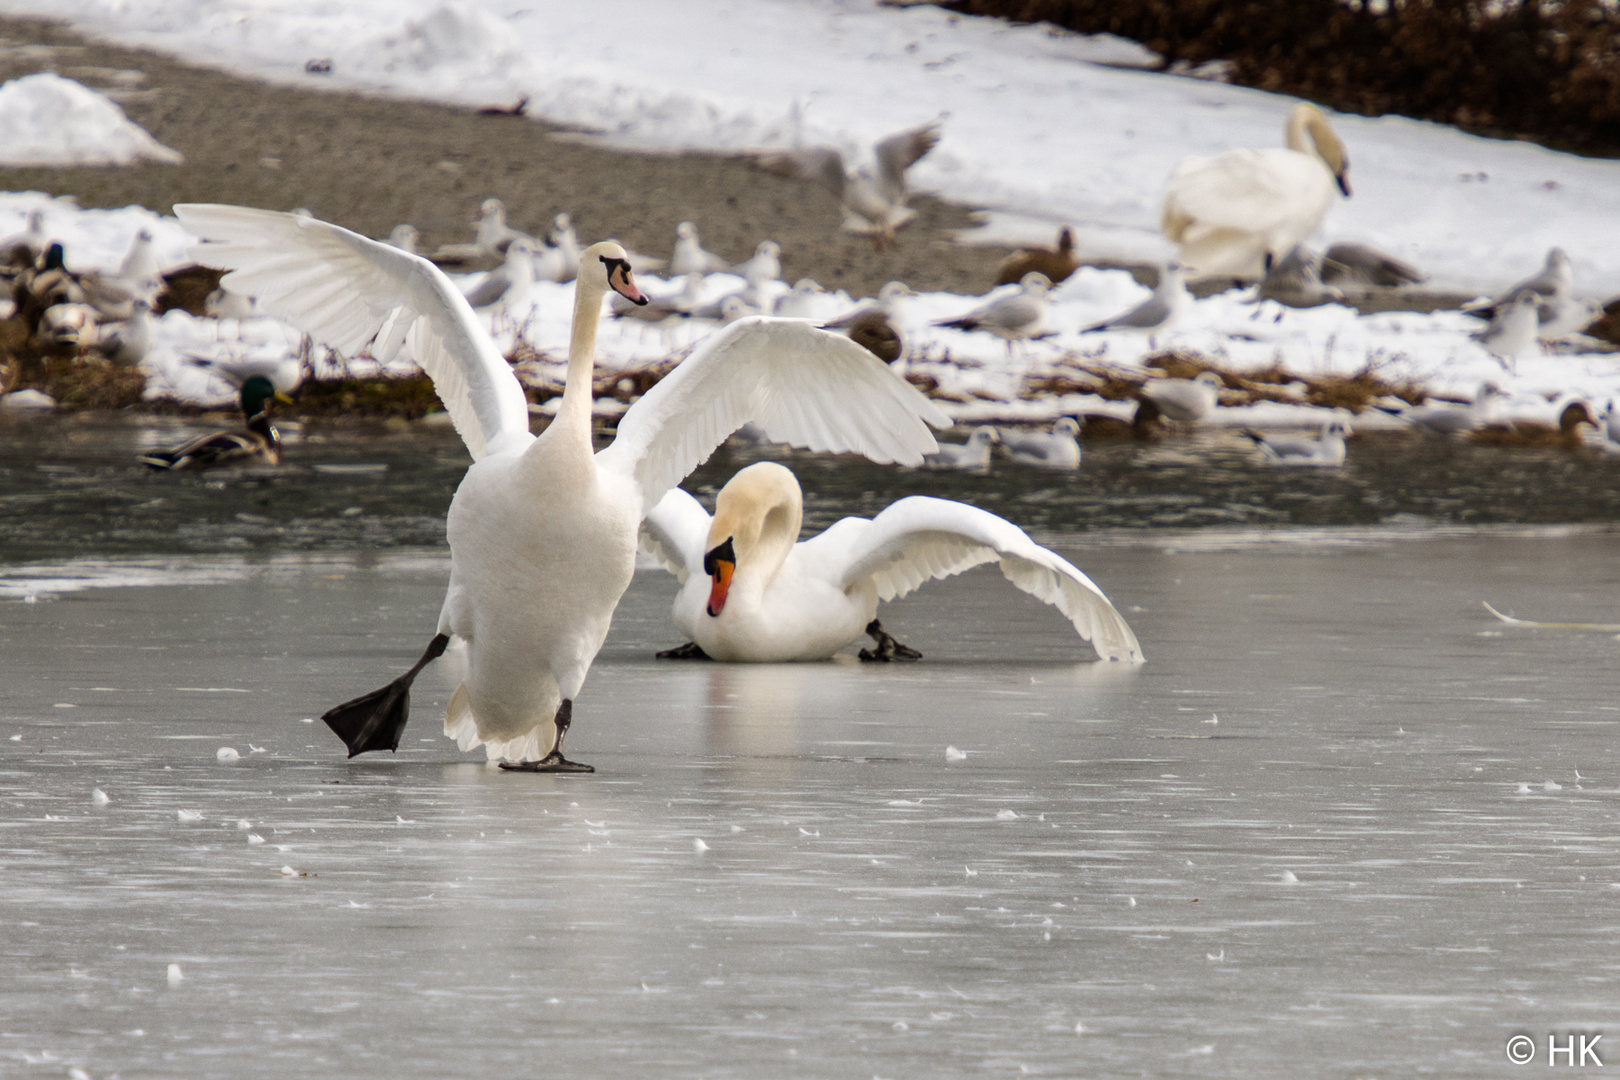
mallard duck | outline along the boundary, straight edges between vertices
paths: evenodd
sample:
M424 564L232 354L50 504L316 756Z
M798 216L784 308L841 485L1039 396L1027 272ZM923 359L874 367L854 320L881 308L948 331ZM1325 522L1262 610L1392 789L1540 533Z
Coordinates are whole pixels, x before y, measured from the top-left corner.
M152 468L164 470L199 470L258 457L272 465L279 465L281 458L280 436L271 422L271 400L291 401L278 393L269 379L261 375L253 375L243 382L240 394L241 409L246 421L246 431L216 432L197 437L173 449L151 451L138 455L138 460Z

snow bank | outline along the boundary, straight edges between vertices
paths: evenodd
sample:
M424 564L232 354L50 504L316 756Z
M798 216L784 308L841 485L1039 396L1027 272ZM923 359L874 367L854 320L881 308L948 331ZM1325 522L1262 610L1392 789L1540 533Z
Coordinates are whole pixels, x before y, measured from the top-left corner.
M121 108L110 99L74 81L51 73L39 73L0 84L0 165L15 166L120 165L146 160L178 165L183 159L179 153L165 146L125 116Z
M992 236L1049 240L1055 222L1073 223L1084 255L1152 261L1166 254L1156 222L1163 183L1182 156L1279 145L1289 99L1204 81L1132 70L1145 57L1131 44L957 17L931 7L889 8L870 0L596 0L536 0L517 8L490 0L283 0L271 6L253 0L0 0L0 10L65 18L89 32L286 82L369 89L468 104L505 103L527 93L534 115L600 131L626 146L660 150L745 148L825 141L860 155L881 135L946 113L945 140L913 173L918 183L958 202L992 209ZM1537 268L1550 245L1570 251L1581 293L1603 298L1620 291L1620 248L1608 240L1620 227L1620 162L1584 159L1522 143L1487 140L1421 121L1340 116L1333 119L1349 147L1356 195L1331 211L1320 239L1369 242L1428 269L1440 285L1480 291L1497 289ZM331 75L304 75L307 59L331 58Z

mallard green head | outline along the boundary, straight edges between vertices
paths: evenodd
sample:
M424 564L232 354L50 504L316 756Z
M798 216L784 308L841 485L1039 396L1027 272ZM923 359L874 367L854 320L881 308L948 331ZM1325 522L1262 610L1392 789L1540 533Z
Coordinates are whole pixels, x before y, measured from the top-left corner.
M269 400L279 396L272 382L264 375L253 375L241 384L240 399L243 415L250 418L267 412Z

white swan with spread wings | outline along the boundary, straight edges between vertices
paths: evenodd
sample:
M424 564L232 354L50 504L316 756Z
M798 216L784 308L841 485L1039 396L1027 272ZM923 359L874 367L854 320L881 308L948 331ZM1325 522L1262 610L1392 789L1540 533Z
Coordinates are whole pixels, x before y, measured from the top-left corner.
M529 771L589 772L561 753L574 703L634 569L638 530L644 514L737 428L750 421L770 439L821 451L854 451L880 462L918 463L937 446L924 421L942 427L948 422L939 410L858 345L792 320L745 319L714 335L622 416L614 442L597 454L592 445L592 376L596 331L607 290L642 303L625 250L612 241L593 245L581 254L565 391L556 417L538 437L531 435L524 391L466 301L442 272L427 261L328 223L284 213L214 205L177 205L180 221L203 241L191 254L201 264L230 269L224 283L341 352L352 353L367 345L385 363L405 347L427 373L473 458L446 520L453 567L436 634L414 668L385 687L327 711L324 718L354 753L396 748L407 719L410 682L457 637L467 644L467 671L446 712L446 731L466 750L482 743L490 759Z

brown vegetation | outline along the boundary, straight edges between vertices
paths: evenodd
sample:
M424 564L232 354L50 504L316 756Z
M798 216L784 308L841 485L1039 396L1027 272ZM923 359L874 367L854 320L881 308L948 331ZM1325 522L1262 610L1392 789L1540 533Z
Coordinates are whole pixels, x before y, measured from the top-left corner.
M1308 98L1344 111L1373 116L1393 113L1458 125L1485 134L1531 137L1555 145L1601 154L1620 154L1620 8L1603 0L1251 0L949 0L943 6L965 14L996 16L1020 22L1047 22L1081 33L1110 33L1136 40L1160 55L1168 69L1225 61L1231 82Z

